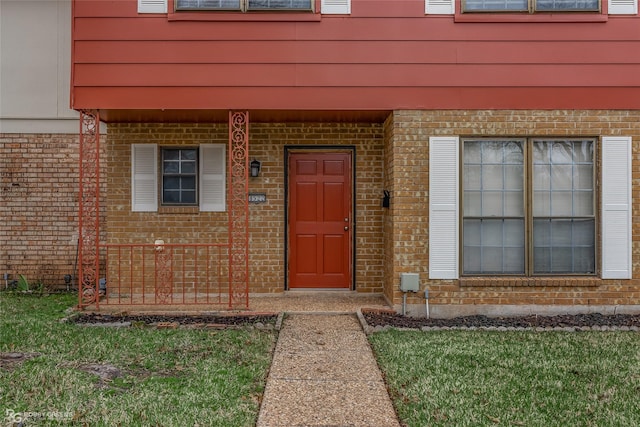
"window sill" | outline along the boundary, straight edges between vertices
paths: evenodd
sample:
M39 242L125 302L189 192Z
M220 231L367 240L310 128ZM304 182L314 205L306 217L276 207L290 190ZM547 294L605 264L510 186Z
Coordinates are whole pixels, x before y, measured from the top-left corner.
M191 215L195 214L199 214L199 206L158 206L158 214L189 214Z
M168 21L223 21L231 22L235 21L244 22L317 22L321 21L321 14L309 12L249 12L245 13L237 12L220 12L215 11L211 12L172 12L168 13Z
M593 276L570 276L556 277L550 276L548 277L464 277L459 279L459 285L462 287L597 287L601 285L603 279Z
M521 13L460 13L456 11L453 21L463 23L499 23L540 22L563 23L584 22L595 23L608 21L608 14L600 13L539 13L535 14Z

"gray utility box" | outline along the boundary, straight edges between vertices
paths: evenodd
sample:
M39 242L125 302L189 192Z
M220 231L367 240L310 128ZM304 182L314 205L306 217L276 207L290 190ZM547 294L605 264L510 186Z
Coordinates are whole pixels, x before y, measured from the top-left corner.
M419 292L419 273L401 273L401 277L400 290L403 292Z

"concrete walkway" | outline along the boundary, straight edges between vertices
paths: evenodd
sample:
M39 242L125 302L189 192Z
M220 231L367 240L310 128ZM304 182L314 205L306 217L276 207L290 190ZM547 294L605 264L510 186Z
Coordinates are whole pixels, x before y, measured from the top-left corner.
M355 314L287 314L280 332L256 427L294 426L369 427L400 427L381 375L366 337Z

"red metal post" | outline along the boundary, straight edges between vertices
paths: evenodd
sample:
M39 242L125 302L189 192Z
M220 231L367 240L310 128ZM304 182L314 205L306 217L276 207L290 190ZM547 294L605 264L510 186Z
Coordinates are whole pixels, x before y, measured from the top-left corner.
M172 302L173 298L173 287L174 283L173 276L173 247L165 247L161 244L155 246L155 298L155 304L168 304ZM183 265L183 276L185 270Z
M229 176L230 180L228 188L229 247L229 309L243 304L247 309L249 305L248 292L248 241L249 237L248 218L248 158L249 144L248 137L249 115L248 111L237 112L229 111Z
M99 223L100 207L99 200L100 196L99 161L99 115L97 111L80 111L79 159L79 191L78 195L79 211L79 226L78 275L79 307L83 308L93 303L99 309Z

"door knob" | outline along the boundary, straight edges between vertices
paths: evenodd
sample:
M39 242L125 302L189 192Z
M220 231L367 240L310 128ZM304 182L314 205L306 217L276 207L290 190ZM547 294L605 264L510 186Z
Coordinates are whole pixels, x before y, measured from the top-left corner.
M349 229L348 225L347 227L346 225L344 228L345 231L348 231Z

